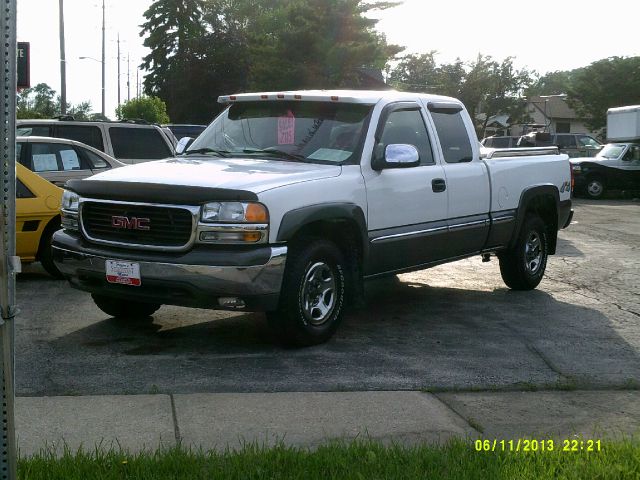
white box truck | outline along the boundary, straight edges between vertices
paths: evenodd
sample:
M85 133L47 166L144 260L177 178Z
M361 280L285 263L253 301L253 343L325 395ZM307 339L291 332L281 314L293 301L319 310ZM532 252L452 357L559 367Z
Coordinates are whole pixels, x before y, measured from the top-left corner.
M594 199L601 198L606 190L610 189L631 190L640 190L640 105L634 105L607 109L607 136L608 142L594 158L571 160L575 183L575 191Z

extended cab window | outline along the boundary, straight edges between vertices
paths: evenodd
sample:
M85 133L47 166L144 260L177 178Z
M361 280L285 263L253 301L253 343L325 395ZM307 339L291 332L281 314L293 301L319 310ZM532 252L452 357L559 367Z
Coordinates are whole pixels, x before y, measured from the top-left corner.
M434 163L431 146L425 124L420 111L416 106L416 109L403 109L390 112L386 118L380 141L385 147L391 144L407 144L415 146L418 151L421 165L426 165Z
M218 152L222 155L243 157L256 156L280 160L334 164L339 163L357 163L362 146L364 128L372 107L368 105L319 101L281 101L241 102L233 104L224 112L201 134L185 154L195 153Z
M71 125L55 125L55 137L60 138L64 138L78 141L91 146L97 149L104 151L104 147L101 130L95 126Z
M445 161L451 163L467 162L473 159L472 149L468 133L461 114L461 111L456 109L448 109L430 109L443 152Z
M162 159L173 156L164 138L160 132L153 128L140 128L110 127L109 132L115 158L130 159L140 159L145 160Z

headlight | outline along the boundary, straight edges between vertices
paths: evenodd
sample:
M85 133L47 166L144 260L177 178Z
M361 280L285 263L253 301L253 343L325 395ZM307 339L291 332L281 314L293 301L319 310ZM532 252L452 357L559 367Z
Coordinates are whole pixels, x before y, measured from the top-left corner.
M77 194L68 190L64 190L62 198L62 209L65 210L78 212L79 197Z
M211 202L203 205L201 212L201 221L208 223L268 223L268 212L264 205L257 203L233 202Z

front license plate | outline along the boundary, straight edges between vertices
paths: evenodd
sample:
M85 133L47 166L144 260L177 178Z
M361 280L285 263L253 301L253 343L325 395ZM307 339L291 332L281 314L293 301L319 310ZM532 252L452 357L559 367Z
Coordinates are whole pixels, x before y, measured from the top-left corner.
M106 260L105 270L106 272L106 278L109 283L123 284L124 285L140 286L141 284L140 268L139 263L111 260Z

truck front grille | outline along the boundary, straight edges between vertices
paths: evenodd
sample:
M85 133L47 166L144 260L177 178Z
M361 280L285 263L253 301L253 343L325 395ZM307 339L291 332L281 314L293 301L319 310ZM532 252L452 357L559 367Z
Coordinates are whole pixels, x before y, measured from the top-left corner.
M82 203L81 220L84 231L89 240L101 241L126 245L145 245L157 247L182 247L187 245L191 238L193 229L192 213L187 209L176 207L140 205L123 203L109 203L86 201Z

